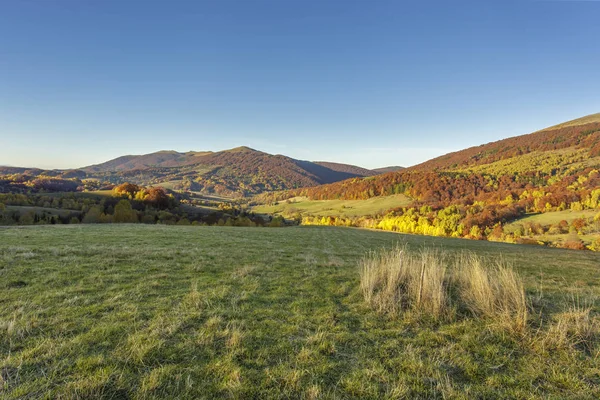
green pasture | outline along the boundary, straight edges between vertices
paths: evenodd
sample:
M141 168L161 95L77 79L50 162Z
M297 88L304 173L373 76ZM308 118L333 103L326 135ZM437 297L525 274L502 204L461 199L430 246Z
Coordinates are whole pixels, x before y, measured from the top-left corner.
M0 399L141 399L164 398L193 399L233 398L246 399L288 398L293 399L409 399L600 398L600 360L596 351L577 348L550 350L495 328L493 322L466 318L451 322L437 323L383 315L365 305L359 286L358 261L367 253L403 243L414 251L429 246L454 252L472 251L488 260L506 259L525 280L528 297L536 310L549 318L575 302L591 304L600 292L600 253L455 239L446 239L334 227L241 228L111 224L20 227L0 228ZM531 332L547 329L537 314L532 316Z

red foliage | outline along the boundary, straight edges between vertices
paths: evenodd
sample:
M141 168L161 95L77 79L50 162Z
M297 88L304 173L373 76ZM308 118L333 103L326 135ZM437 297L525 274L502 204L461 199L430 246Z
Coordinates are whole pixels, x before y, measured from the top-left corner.
M433 170L439 170L449 168L458 168L489 163L536 151L545 151L561 149L572 147L590 149L590 156L600 155L600 122L554 129L549 129L529 134L506 139L474 147L445 155L410 168L418 171Z
M156 208L163 209L167 209L170 204L170 198L165 189L161 187L152 187L147 190L147 196L144 201L148 203Z

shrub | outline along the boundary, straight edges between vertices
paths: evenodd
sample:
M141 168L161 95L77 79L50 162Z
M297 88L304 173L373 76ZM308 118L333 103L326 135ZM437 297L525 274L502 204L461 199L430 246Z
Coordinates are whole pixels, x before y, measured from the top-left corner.
M118 223L134 223L138 222L137 213L132 209L131 204L128 200L121 200L116 206L114 211L113 222Z
M96 207L91 207L90 209L85 215L82 221L82 223L88 224L95 223L99 223L103 210L103 208L99 206L94 206Z
M592 242L588 247L589 251L590 250L599 252L600 250L600 238L598 238Z
M561 246L562 247L566 249L581 250L585 250L586 248L583 241L576 236L574 235L570 235Z
M269 224L269 227L281 227L285 226L285 220L283 217L279 216L275 216L271 221Z
M32 225L34 224L34 220L35 214L32 212L28 212L23 215L20 216L19 220L19 224L24 225Z

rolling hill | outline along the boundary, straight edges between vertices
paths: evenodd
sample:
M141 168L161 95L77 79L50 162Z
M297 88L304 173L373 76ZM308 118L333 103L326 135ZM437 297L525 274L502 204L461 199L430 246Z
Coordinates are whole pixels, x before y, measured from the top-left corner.
M378 173L379 174L383 174L391 172L396 172L405 169L405 167L399 166L390 166L386 167L378 168L371 170Z
M163 186L173 190L186 190L229 197L242 197L268 191L283 190L327 184L351 178L373 176L378 172L352 165L327 162L313 162L296 159L282 155L274 155L242 146L237 148L216 152L209 151L201 152L192 151L183 153L172 151L162 151L141 155L127 155L102 163L71 170L44 170L32 168L0 167L0 176L10 176L9 182L3 186L5 193L16 187L13 181L21 183L20 191L26 191L28 182L40 177L48 178L84 180L99 180L99 186L105 186L102 182L116 184L127 182L143 185Z
M411 233L508 241L530 240L535 244L542 231L576 235L572 237L560 237L562 247L600 249L600 114L595 114L525 135L514 137L448 154L403 170L366 178L355 178L330 184L275 193L267 193L257 198L256 203L276 205L283 200L302 197L308 201L343 201L364 200L395 195L405 195L413 200L411 205L400 204L370 219L342 218L331 213L329 218L303 218L303 224L329 224L375 228ZM569 221L541 226L537 223L524 222L519 230L514 232L504 231L503 226L532 213L557 213L566 210L580 211L588 209L593 216L569 226ZM587 243L580 242L585 236Z
M174 151L162 151L145 155L125 156L99 164L81 168L90 176L106 179L116 183L125 180L143 184L165 184L175 189L185 189L207 193L213 193L229 196L241 196L269 191L320 185L355 177L373 176L376 172L352 165L324 162L314 162L298 160L282 155L273 155L243 146L237 148L216 152L191 152L181 153Z
M521 162L524 155L533 154L540 155L544 153L549 156L558 151L564 153L570 151L584 156L587 160L592 159L600 162L600 113L597 113L550 127L530 134L509 138L447 154L414 166L409 170L424 171L436 170L440 171L455 170L462 170L502 161L511 160L516 172L537 171L535 164ZM572 160L563 157L552 162L556 168L563 169L569 168Z
M562 180L571 181L583 174L587 174L595 168L600 168L600 113L577 119L529 134L513 137L447 154L414 166L389 173L363 179L352 179L318 187L292 191L283 196L306 196L312 199L364 199L410 191L413 198L431 202L443 200L446 204L458 196L468 196L468 191L462 191L456 187L450 187L451 194L444 196L436 188L436 182L444 181L451 186L461 186L460 182L472 182L472 197L497 191L499 186L490 185L490 179L503 179L524 187L528 185L542 187L552 185ZM488 187L474 188L486 181ZM423 193L415 192L417 185Z

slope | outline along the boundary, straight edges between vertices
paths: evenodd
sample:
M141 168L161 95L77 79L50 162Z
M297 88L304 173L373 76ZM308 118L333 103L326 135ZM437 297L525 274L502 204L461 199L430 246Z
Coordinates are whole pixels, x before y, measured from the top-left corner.
M294 197L304 197L310 200L364 200L376 197L402 194L414 200L411 206L400 206L369 221L330 219L328 223L377 228L409 233L513 241L524 240L522 236L530 235L529 230L518 233L504 231L502 226L529 213L551 213L570 209L575 211L588 210L600 211L600 122L596 114L526 135L515 137L449 154L398 172L366 178L356 178L321 186L263 195L256 201L270 204ZM579 221L577 226L562 228L575 233L575 243L558 243L566 247L600 249L600 212L597 218ZM313 219L307 223L321 223ZM586 233L585 243L580 243Z
M283 155L273 155L243 146L232 149L216 152L194 152L180 153L173 151L166 151L136 156L124 156L104 163L82 168L91 176L117 183L126 180L141 184L159 184L167 182L174 188L233 196L242 196L266 191L290 189L330 183L358 176L367 176L376 174L372 171L351 165L322 162L316 163L294 159Z
M518 157L535 152L551 152L564 149L580 150L586 150L586 155L590 158L600 157L600 113L584 117L538 131L527 135L517 136L451 153L425 162L409 168L416 171L449 170L463 169Z

